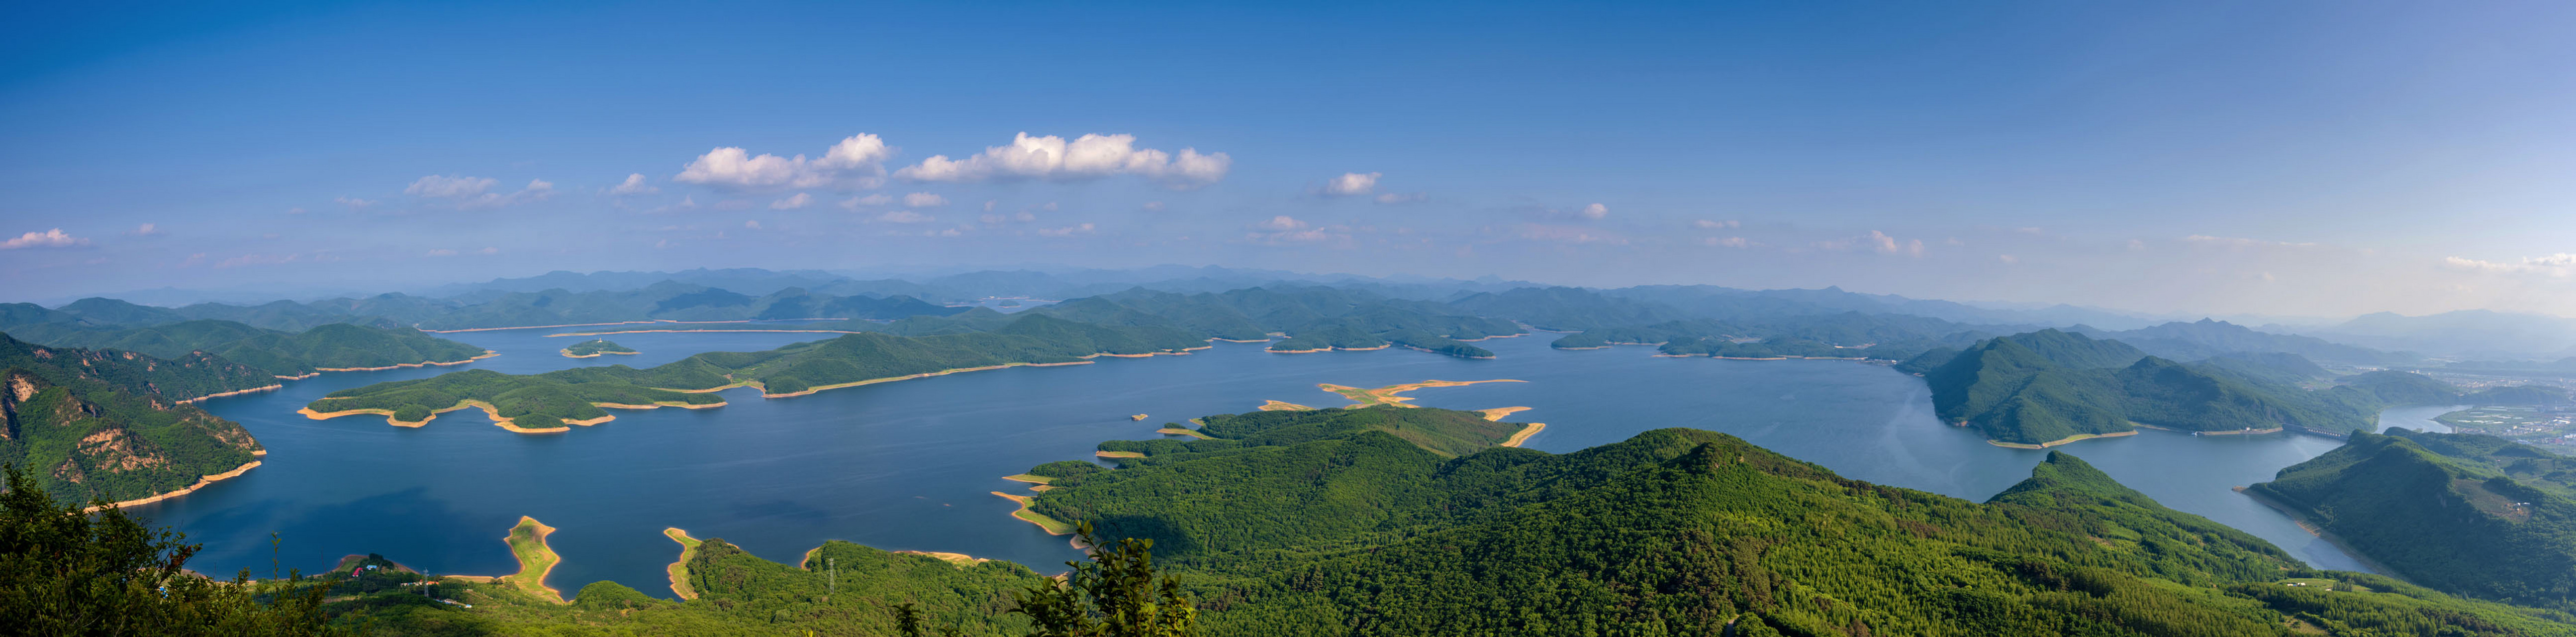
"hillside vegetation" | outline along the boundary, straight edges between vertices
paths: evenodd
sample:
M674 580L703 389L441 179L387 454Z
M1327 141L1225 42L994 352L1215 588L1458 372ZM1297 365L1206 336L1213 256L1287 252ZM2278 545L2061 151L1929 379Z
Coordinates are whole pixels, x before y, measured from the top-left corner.
M0 462L27 469L27 480L65 502L97 498L120 501L167 493L192 486L203 477L232 471L253 461L262 448L243 427L153 391L164 383L194 388L229 387L228 382L275 382L210 359L163 361L132 353L32 346L0 335ZM239 379L247 374L258 381Z
M2420 433L2397 429L2393 435L2355 434L2347 445L2281 471L2273 481L2249 486L2248 491L2291 509L2412 582L2455 593L2536 606L2576 610L2576 510L2576 501L2567 497L2570 459L2488 436Z

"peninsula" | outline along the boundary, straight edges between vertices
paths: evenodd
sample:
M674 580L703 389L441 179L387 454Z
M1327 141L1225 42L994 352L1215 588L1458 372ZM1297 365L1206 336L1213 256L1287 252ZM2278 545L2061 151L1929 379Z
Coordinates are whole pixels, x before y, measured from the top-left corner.
M556 432L569 425L590 424L613 418L605 409L706 408L724 404L713 392L736 387L758 388L769 399L798 396L831 389L1007 367L1083 364L1093 357L1177 354L1206 347L1204 339L1167 328L1111 326L1080 323L1031 314L989 331L910 337L864 332L757 352L713 352L642 370L620 365L577 368L529 376L472 369L425 379L381 383L335 392L309 404L302 412L316 420L354 414L381 414L397 425L424 423L435 413L477 405L519 430Z

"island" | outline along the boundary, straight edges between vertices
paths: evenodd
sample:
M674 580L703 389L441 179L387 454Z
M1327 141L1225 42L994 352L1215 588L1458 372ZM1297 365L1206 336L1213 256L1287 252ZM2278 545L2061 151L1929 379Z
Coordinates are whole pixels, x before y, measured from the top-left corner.
M725 404L714 392L737 387L758 388L767 399L800 396L833 389L958 373L1018 367L1085 364L1095 357L1169 355L1207 347L1205 339L1169 328L1095 325L1030 314L990 331L908 337L869 332L757 352L712 352L641 370L621 365L577 368L527 376L472 369L425 379L381 383L334 392L309 404L300 412L314 420L361 414L385 415L396 426L419 426L438 413L471 407L484 409L498 425L524 433L552 433L614 419L607 409L710 408Z
M632 355L640 353L635 350L604 339L594 339L565 347L559 351L564 356L572 358L592 358L604 355Z

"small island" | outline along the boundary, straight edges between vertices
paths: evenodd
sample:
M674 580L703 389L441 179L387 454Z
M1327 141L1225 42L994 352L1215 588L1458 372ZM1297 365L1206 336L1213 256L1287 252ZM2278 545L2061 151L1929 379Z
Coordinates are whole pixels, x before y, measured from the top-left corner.
M625 355L634 355L640 352L604 339L594 339L569 346L560 350L563 355L570 358L593 358L608 354Z

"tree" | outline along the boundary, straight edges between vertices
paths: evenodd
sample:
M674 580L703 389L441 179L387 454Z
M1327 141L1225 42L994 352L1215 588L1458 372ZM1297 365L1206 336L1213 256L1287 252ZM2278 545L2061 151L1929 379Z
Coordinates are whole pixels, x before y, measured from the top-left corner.
M1014 594L1019 606L1011 611L1033 618L1032 637L1188 637L1196 634L1197 610L1189 596L1181 591L1176 578L1158 574L1151 563L1151 539L1126 538L1109 548L1092 551L1091 561L1066 562L1072 569L1059 580L1051 579ZM922 637L921 615L914 603L897 606L898 627L906 637ZM1077 524L1077 537L1083 546L1099 547L1091 522Z
M93 514L76 505L60 505L14 465L5 466L7 490L0 494L0 634L58 636L160 635L183 636L307 636L335 634L319 610L324 587L297 574L279 582L252 582L246 569L229 582L217 582L183 569L199 545L181 543L183 535L139 523L101 498L92 502L101 508Z

